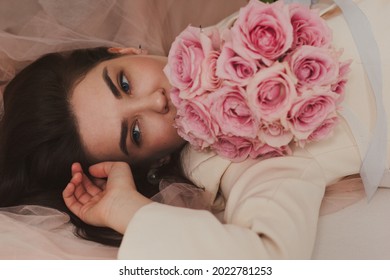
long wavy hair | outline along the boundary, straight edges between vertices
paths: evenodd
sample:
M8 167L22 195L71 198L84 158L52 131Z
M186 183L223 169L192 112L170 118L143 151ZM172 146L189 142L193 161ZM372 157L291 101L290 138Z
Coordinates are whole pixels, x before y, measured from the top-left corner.
M85 153L78 130L76 120L71 108L69 100L75 86L94 66L103 61L117 57L117 55L109 53L106 48L76 50L64 53L54 53L43 56L22 70L6 87L4 93L4 113L0 123L0 207L25 204L33 204L51 207L67 212L76 226L78 235L86 239L96 241L104 244L117 246L121 243L122 236L112 230L104 228L99 228L85 224L67 209L62 198L62 191L71 178L71 163L80 162L85 170L92 164ZM146 196L150 197L157 192L156 185L151 185L145 180L147 170L132 168L133 174L139 191ZM166 170L176 173L174 166L165 166Z

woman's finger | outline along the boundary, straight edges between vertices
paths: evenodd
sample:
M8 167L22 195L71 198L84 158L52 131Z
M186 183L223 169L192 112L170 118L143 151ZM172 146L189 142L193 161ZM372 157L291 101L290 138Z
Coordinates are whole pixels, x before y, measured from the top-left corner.
M78 172L73 175L73 176L70 182L74 187L73 194L73 195L77 200L83 204L87 203L94 195L99 192L97 187L89 186L86 184L85 179L86 175Z
M106 178L110 176L110 178L114 178L117 177L121 178L126 177L130 177L132 180L132 174L130 168L128 164L124 162L102 162L97 164L93 165L89 168L90 173L95 177L100 178Z
M72 172L72 177L71 182L76 185L82 184L85 189L89 194L93 196L100 192L101 190L101 186L97 186L83 171L82 166L78 163L74 163L71 168Z
M75 188L74 184L70 183L69 182L63 191L63 198L68 200L68 201L73 198Z
M73 173L70 183L74 184L76 186L80 184L81 184L82 180L82 173L78 172L74 173Z
M101 192L104 189L101 187L96 185L95 182L91 181L91 180L87 175L83 174L82 175L82 183L86 191L87 192L92 196L94 196Z
M71 167L72 175L73 175L78 172L81 172L82 174L83 170L81 164L77 162L76 162L74 163L73 163Z
M81 207L83 206L80 202L75 196L74 193L76 188L74 184L70 183L68 183L63 192L63 195L64 201L66 205L72 212L78 216L80 212Z

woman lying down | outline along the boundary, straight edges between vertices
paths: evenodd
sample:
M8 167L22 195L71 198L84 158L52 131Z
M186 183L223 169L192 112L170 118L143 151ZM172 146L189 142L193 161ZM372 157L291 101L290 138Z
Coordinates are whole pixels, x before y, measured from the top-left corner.
M324 20L317 13L297 4L286 4L281 1L271 4L251 0L246 7L214 28L190 27L183 31L173 44L168 57L149 55L140 48L107 48L85 49L45 55L21 71L7 86L4 92L4 113L1 123L1 206L28 204L46 205L69 212L82 237L106 244L119 245L119 259L311 259L316 236L319 213L326 186L347 176L359 173L362 161L359 139L355 138L350 120L341 113L345 107L359 116L360 126L372 132L378 108L373 101L373 94L351 32L341 13ZM379 51L383 77L390 75L390 40L381 26L387 22L390 6L383 0L359 1L359 7L371 24ZM383 107L389 113L389 81L383 78ZM385 134L384 149L389 147L388 133ZM389 151L383 157L388 165Z

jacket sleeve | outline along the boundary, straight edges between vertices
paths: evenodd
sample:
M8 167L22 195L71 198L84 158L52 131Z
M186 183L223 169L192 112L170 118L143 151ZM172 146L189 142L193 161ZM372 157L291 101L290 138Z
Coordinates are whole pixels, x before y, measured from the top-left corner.
M211 178L219 178L215 184L219 185L226 200L226 207L222 224L214 215L207 211L188 209L154 203L141 208L132 219L126 231L118 255L119 259L306 259L310 258L314 244L318 214L325 187L325 183L321 169L314 159L304 151L298 151L291 157L274 158L261 161L246 161L241 163L227 164L216 156L208 157L203 161L192 157L192 168L186 172L199 185L205 184ZM225 168L218 168L221 164Z

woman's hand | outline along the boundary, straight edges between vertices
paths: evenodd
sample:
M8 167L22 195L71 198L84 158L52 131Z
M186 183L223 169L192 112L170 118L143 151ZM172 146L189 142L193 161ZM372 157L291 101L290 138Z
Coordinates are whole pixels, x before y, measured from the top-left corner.
M141 195L136 189L130 168L127 163L117 162L103 162L90 167L89 171L92 176L99 179L107 178L106 183L99 186L90 180L84 173L80 164L76 163L72 165L72 178L62 193L65 203L70 210L83 221L94 226L102 226L109 227L123 234L126 229L128 224L135 213L142 207L147 204L151 203L151 200Z

